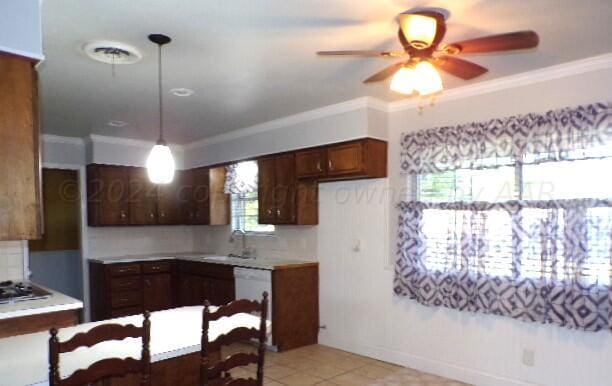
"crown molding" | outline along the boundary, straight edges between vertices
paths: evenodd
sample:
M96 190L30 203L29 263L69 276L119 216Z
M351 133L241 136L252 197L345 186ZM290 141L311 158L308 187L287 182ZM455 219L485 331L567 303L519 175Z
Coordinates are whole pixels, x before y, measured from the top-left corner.
M49 134L43 134L42 137L43 142L48 143L66 144L80 146L84 146L85 142L83 138L75 137L62 136Z
M455 88L443 91L441 95L436 99L436 103L455 100L484 94L538 83L605 69L612 68L612 53L608 53L598 56L564 63L495 79ZM417 108L421 102L416 98L387 103L387 112L392 113Z
M117 137L106 136L94 134L92 134L87 137L87 141L93 143L101 143L113 145L119 145L136 147L145 148L150 148L156 144L156 142L136 139ZM173 144L169 143L168 146L177 151L183 151L184 149L183 145Z
M386 102L376 98L366 96L331 105L326 106L296 114L240 129L195 141L185 145L186 150L201 147L239 138L274 130L331 116L366 108L370 108L386 112L387 110Z

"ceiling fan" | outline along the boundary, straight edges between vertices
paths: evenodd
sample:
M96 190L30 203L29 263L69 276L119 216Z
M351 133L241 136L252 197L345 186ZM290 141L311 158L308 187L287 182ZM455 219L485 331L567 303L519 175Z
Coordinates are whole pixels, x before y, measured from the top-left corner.
M486 73L488 69L475 63L453 56L459 54L483 53L533 48L539 44L539 36L533 31L521 31L488 36L456 42L451 44L440 44L446 32L446 25L444 13L432 10L421 10L419 11L409 11L399 14L399 23L398 38L404 50L382 51L319 51L318 55L331 56L349 56L376 57L404 59L378 72L365 80L364 83L369 83L382 81L392 76L391 90L405 94L411 94L415 92L421 95L429 95L443 90L441 79L437 70L442 70L465 80L471 79Z

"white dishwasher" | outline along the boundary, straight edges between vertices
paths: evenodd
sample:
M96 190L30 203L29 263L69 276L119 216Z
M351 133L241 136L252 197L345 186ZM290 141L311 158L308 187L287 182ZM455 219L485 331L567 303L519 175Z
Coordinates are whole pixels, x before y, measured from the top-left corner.
M235 287L236 299L245 299L261 301L264 291L268 293L268 305L267 320L271 322L272 308L272 271L270 270L236 267L234 269ZM271 335L272 331L268 331L267 345L272 347Z

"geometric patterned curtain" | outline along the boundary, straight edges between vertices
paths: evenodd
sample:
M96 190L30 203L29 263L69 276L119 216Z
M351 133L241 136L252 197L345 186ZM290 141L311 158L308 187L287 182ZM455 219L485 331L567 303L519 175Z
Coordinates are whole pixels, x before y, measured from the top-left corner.
M546 323L590 331L605 329L612 330L612 197L582 199L520 200L497 202L468 201L446 202L405 201L398 204L400 209L394 285L394 292L429 306L441 306L462 310L502 315L526 321ZM523 165L551 162L612 158L612 103L606 102L550 111L544 114L529 114L450 127L438 128L402 135L401 171L408 174L428 175L460 169L515 167L519 189L523 189L521 180ZM607 175L592 176L596 184L610 184L612 171Z
M534 113L453 126L442 127L410 133L404 133L401 138L401 172L410 174L431 173L465 168L476 169L483 167L489 167L497 163L504 164L520 158L524 163L584 159L583 150L599 147L601 151L595 155L602 157L612 156L612 148L601 145L612 142L612 103L606 102L561 109L539 114Z
M258 165L256 161L245 161L237 163L226 166L226 176L224 188L224 193L229 194L249 193L257 191L258 181Z
M423 305L442 306L462 310L503 315L527 321L558 324L562 326L592 331L612 328L612 200L586 200L529 201L514 201L499 203L441 203L401 202L400 207L398 250L394 288L396 294L414 299Z

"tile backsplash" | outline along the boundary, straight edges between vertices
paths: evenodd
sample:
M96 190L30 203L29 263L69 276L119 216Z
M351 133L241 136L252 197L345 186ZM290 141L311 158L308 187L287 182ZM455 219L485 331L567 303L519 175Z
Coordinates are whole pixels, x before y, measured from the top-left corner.
M255 248L256 256L261 257L289 260L294 259L312 261L317 261L317 228L313 226L277 226L273 235L247 235L246 246ZM230 242L231 234L231 226L200 226L194 228L194 250L198 251L224 254L233 253L237 254L241 253L242 245L241 235L234 235L234 242Z
M0 241L0 281L9 280L23 280L24 278L23 266L24 246L24 242L20 241Z
M168 252L175 252L190 251L194 250L193 231L193 227L187 226L145 226L141 227L88 227L89 258L116 256L148 254L152 254Z

